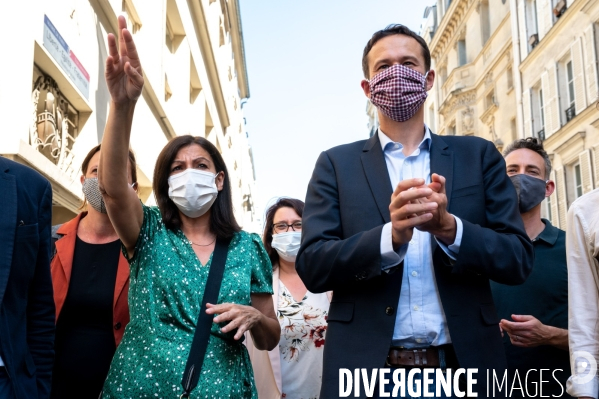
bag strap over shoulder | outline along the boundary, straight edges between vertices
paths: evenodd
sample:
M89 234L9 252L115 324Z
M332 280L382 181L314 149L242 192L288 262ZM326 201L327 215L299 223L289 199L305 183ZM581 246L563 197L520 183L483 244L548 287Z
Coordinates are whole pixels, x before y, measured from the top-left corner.
M231 239L217 239L209 272L194 336L185 369L182 380L182 384L184 392L180 397L182 399L188 398L192 390L197 386L204 358L209 340L211 328L213 323L213 315L207 314L205 311L207 303L217 304L217 302L224 272L228 249Z

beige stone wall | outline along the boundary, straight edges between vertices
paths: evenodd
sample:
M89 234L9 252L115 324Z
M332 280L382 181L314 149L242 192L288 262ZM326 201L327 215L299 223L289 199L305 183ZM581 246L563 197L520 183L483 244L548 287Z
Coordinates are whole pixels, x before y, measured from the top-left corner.
M492 141L500 149L514 138L516 133L514 128L516 115L513 78L507 78L511 71L512 60L511 51L512 41L509 6L500 2L485 3L471 0L454 0L443 13L444 1L439 1L436 8L439 25L432 37L426 37L431 51L433 68L437 73L436 83L426 103L426 122L434 126L439 134L476 135ZM466 56L459 56L465 42Z
M447 0L439 0L436 5L438 27L429 16L422 29L423 36L429 44L433 59L433 67L437 72L437 82L426 103L426 122L441 134L476 135L494 142L499 150L517 138L534 136L544 140L544 145L553 162L552 180L556 182L556 192L545 203L542 214L564 230L567 208L578 196L599 186L599 111L597 104L599 93L598 57L599 49L599 2L591 0L535 0L507 0L503 2L492 2L489 19L490 39L483 45L481 38L481 13L483 1L467 0L453 0L447 8ZM466 40L467 63L459 67L459 40Z
M541 130L544 134L544 146L552 158L553 170L550 178L556 182L556 190L544 208L544 214L556 225L565 230L567 209L577 197L599 186L599 111L597 107L598 87L597 52L598 47L599 1L573 0L567 2L567 8L559 18L549 14L552 4L545 0L539 0L537 18L542 21L537 28L539 41L533 49L527 42L520 40L520 52L524 56L519 67L522 75L522 85L523 131L525 136L538 136ZM519 1L519 21L524 23L530 10ZM529 23L525 25L527 37L535 33L535 27ZM539 97L543 97L543 108L541 112Z
M237 219L247 229L256 230L253 206L254 175L251 151L246 136L241 106L242 100L249 97L247 74L243 52L243 41L237 0L204 0L193 2L178 0L147 1L133 0L95 0L49 1L34 0L26 2L5 2L0 6L1 14L14 16L15 24L0 23L0 34L8 39L6 50L16 58L4 66L0 78L0 115L6 123L0 134L0 153L37 169L53 183L55 206L55 222L65 221L77 211L82 195L79 180L81 163L88 150L100 142L108 112L109 95L104 82L104 62L107 55L106 34L115 32L117 15L125 14L139 50L147 85L136 109L130 142L137 156L142 200L152 205L151 185L155 161L160 151L169 139L178 135L190 134L206 137L216 145L224 156L230 174ZM42 73L55 81L62 96L79 114L78 119L68 132L76 136L68 157L61 158L61 162L46 156L31 145L31 129L35 130L32 90L36 79ZM85 95L44 43L44 15L50 20L89 75L89 95Z

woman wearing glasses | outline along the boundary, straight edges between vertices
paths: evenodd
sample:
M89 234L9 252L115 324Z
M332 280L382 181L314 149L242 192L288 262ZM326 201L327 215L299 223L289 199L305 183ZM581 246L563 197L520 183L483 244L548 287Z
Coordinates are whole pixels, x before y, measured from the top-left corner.
M273 301L281 329L281 338L278 346L269 352L256 350L249 334L246 334L248 348L252 362L259 399L281 399L318 398L320 390L322 374L322 359L327 326L326 319L332 294L328 293L315 294L308 291L295 270L295 260L300 244L304 203L300 200L288 198L281 198L266 212L266 221L263 237L264 245L273 265Z

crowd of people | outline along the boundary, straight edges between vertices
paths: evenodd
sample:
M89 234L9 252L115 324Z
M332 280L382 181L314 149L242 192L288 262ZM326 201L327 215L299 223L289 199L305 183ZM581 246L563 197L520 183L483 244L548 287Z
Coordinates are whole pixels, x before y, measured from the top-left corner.
M584 354L599 359L599 189L584 195L569 207L567 233L541 217L542 201L553 193L550 158L536 138L515 140L501 155L492 143L476 137L437 136L424 123L423 104L435 78L425 40L402 25L392 25L375 33L364 48L362 89L379 111L380 129L371 139L332 148L319 156L305 199L281 198L267 209L262 237L242 230L234 218L229 175L223 157L214 145L202 137L180 136L168 142L156 160L152 184L157 206L145 206L137 196L136 161L129 142L135 106L144 86L141 63L124 18L119 16L119 38L109 33L106 81L112 100L102 143L90 150L81 167L81 183L85 201L78 216L62 225L51 226L51 185L28 167L0 158L0 323L0 398L220 398L303 399L339 397L340 369L475 369L527 376L523 388L507 396L538 397L543 368L555 372L540 396L598 398L598 376L579 380L579 373L597 373ZM475 390L480 398L488 395L488 382L481 378ZM385 397L385 386L371 397Z

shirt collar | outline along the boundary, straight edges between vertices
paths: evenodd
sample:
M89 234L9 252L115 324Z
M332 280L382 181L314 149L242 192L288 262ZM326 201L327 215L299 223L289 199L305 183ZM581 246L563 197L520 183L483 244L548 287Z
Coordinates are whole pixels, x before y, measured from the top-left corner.
M430 147L432 142L431 136L431 132L426 123L424 127L425 130L423 139L420 144L418 148L425 148L430 151ZM382 150L384 151L388 144L395 143L378 127L378 135ZM402 143L397 143L400 144Z
M549 221L545 219L541 219L545 226L544 230L539 234L535 240L543 240L548 244L552 246L556 243L559 233L559 229L553 226Z

